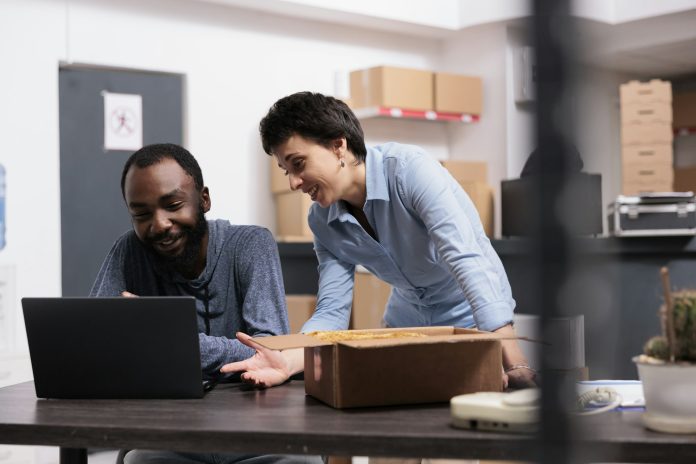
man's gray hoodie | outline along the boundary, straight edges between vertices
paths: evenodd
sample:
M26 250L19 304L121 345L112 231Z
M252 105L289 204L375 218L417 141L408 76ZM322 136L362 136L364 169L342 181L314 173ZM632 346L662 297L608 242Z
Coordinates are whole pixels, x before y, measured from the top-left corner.
M268 230L260 227L231 225L227 220L208 220L209 234L206 265L200 276L193 280L188 280L177 273L161 266L131 229L117 240L102 265L90 294L95 297L118 296L125 290L140 296L194 296L196 300L201 359L204 378L216 378L221 365L245 359L255 352L235 339L235 332L241 331L253 336L281 335L289 332L284 290L276 243Z

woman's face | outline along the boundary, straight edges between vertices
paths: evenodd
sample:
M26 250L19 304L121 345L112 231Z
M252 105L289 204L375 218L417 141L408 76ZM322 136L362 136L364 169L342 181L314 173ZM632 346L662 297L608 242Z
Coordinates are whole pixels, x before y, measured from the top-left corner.
M276 148L275 154L280 168L285 170L289 180L290 188L294 191L299 189L310 196L312 200L318 202L322 207L326 207L341 199L342 192L341 175L340 177L342 155L345 151L346 139L338 139L332 150L295 134L283 144Z

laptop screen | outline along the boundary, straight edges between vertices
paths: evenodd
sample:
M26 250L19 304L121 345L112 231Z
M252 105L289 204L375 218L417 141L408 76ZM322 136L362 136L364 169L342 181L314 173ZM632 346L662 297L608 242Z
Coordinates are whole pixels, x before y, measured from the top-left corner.
M23 298L22 303L37 397L44 398L200 398L203 393L195 299L191 297L168 297L110 298L64 297L60 298Z

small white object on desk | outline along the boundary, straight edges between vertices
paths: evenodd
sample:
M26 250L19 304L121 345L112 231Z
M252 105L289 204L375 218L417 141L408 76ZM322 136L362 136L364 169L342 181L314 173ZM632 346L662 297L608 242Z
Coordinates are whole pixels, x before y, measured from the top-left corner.
M535 432L539 417L539 389L533 388L515 391L510 393L488 392L483 392L454 396L450 403L451 408L452 424L456 427L477 430L505 431L510 432Z

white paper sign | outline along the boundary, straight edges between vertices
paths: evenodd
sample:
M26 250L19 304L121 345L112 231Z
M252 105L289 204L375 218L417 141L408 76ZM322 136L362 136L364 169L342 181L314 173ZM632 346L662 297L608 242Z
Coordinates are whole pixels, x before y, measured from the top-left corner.
M137 150L142 148L143 121L142 120L142 95L111 93L104 91L102 94L104 98L104 146L105 150Z

